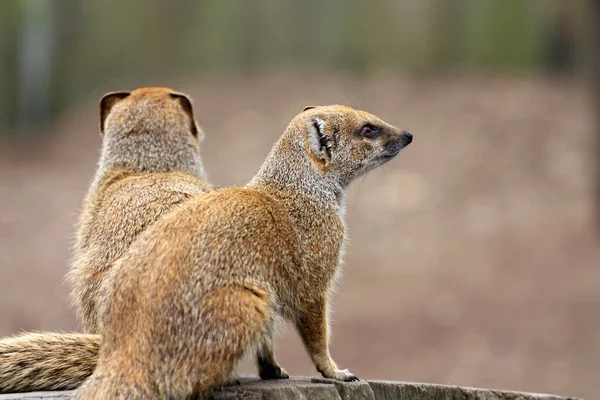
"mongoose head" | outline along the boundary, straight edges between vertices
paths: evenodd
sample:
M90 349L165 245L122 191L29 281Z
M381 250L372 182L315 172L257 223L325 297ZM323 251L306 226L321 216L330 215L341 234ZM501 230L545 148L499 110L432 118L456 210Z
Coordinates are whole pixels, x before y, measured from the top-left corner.
M306 127L304 137L306 148L313 165L320 173L336 180L343 186L347 185L354 179L394 158L402 149L412 142L412 134L388 124L376 116L364 111L341 105L330 105L332 106L306 107L292 122L291 126L295 126L299 123Z
M100 131L102 136L113 134L148 133L173 133L193 137L195 141L201 141L204 135L197 125L193 112L192 102L187 95L172 90L168 88L154 87L140 88L132 91L112 92L105 94L100 101Z
M128 92L112 92L103 96L100 101L100 130L103 137L103 150L100 165L101 169L113 167L118 167L133 171L188 171L205 178L200 152L200 144L204 136L196 123L190 98L184 94L176 92L168 88L153 87L155 88L141 88Z

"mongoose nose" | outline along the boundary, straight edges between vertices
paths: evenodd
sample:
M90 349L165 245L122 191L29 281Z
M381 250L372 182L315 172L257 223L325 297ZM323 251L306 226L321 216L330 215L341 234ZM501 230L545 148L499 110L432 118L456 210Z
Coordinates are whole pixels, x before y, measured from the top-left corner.
M403 134L403 135L406 139L406 144L410 144L412 142L413 138L413 136L411 132L405 131Z

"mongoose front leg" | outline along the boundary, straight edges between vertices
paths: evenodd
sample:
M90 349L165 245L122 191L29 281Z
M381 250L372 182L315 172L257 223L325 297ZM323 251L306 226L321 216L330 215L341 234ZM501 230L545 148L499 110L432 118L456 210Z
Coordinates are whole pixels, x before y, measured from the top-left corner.
M275 358L272 338L268 336L259 346L256 354L259 373L261 379L288 379L289 377L288 373L279 365Z
M329 354L328 343L328 331L327 306L324 298L318 301L308 305L296 322L296 326L301 336L306 348L316 367L317 371L321 373L323 377L343 381L355 381L360 380L347 369L340 370Z

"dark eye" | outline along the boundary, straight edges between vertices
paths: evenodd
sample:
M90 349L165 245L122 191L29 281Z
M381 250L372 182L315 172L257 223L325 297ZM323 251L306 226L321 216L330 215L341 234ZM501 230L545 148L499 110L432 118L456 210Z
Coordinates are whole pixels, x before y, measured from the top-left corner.
M364 137L370 138L374 138L379 132L380 131L376 128L375 128L368 126L364 126L361 130L360 135Z

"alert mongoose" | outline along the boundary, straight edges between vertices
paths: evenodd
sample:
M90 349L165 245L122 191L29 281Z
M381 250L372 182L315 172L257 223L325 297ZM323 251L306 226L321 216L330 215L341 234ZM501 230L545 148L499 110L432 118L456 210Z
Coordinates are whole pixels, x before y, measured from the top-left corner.
M76 392L76 399L180 399L204 396L231 374L245 354L256 352L260 375L264 378L286 378L287 374L278 364L274 355L272 337L275 324L281 317L294 323L317 369L324 377L344 381L357 380L348 370L338 369L328 350L328 302L332 285L338 272L345 236L344 215L346 187L357 177L395 157L412 139L412 135L388 124L370 113L343 106L308 107L292 120L257 174L246 187L222 189L190 200L144 232L108 274L102 289L108 298L102 313L102 341L98 366L92 375Z
M98 289L115 261L124 254L139 233L190 197L204 194L212 190L206 182L200 155L200 144L204 135L196 124L190 99L185 95L166 88L142 88L133 91L108 93L100 101L100 131L103 137L102 152L96 174L84 203L78 225L69 280L72 285L73 303L87 333L98 333L98 309L104 300ZM96 364L99 350L100 336L88 334L32 333L0 340L0 392L69 389L79 386L84 379L91 374Z

